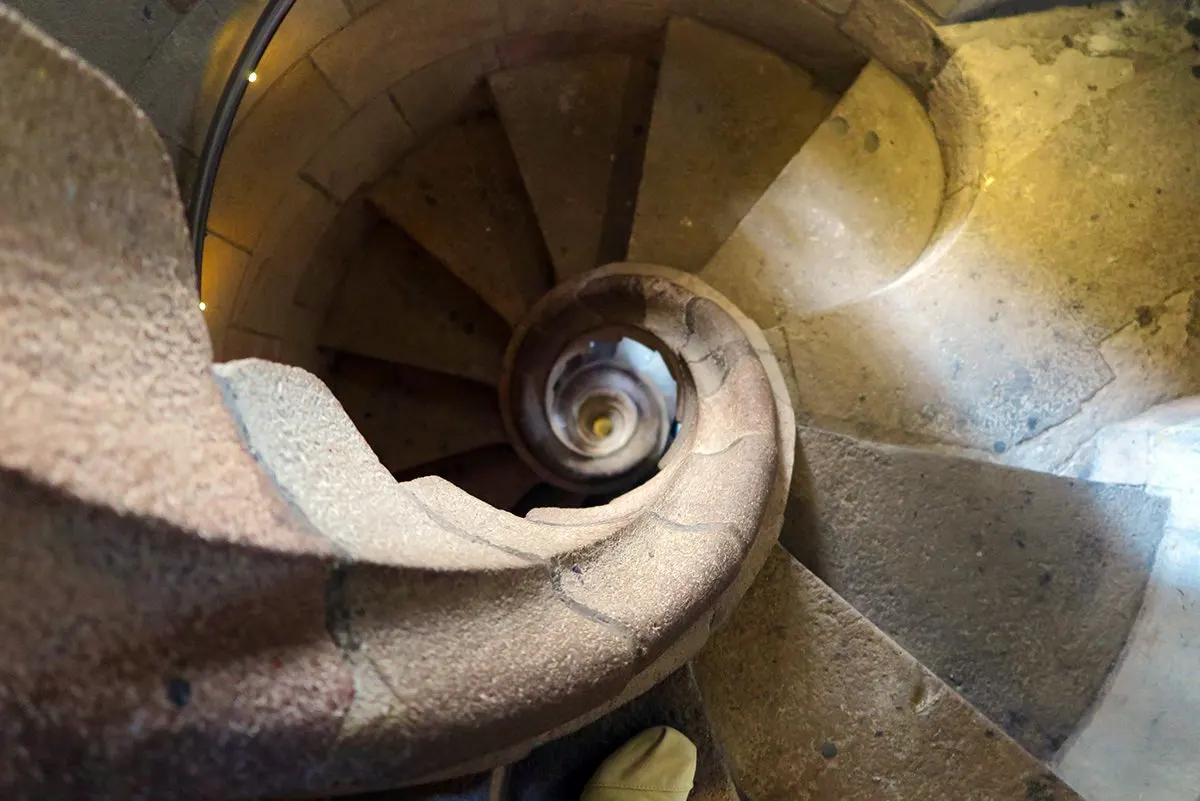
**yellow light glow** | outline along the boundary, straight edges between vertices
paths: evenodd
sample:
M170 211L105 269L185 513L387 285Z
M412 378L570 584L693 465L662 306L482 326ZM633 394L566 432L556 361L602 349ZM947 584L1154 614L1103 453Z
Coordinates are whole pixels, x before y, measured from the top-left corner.
M257 82L258 76L256 71L251 71L247 77L248 82L252 83Z
M198 305L199 308L202 312L206 310L207 306L206 302L200 301Z

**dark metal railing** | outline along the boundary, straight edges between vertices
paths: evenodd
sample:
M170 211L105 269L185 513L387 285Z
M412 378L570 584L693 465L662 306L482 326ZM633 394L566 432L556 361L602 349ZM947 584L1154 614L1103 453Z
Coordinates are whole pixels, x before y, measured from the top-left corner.
M296 0L268 0L244 46L223 89L209 125L188 207L188 221L193 240L197 287L201 286L201 272L206 227L219 165L239 107L246 90L250 73L254 71L277 31Z

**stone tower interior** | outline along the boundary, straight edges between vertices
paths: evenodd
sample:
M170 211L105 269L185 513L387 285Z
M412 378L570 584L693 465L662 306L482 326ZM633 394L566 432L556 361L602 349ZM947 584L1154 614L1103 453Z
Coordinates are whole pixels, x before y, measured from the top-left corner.
M0 796L16 799L372 799L572 801L604 755L647 725L673 725L698 744L694 800L1200 801L1200 5L1152 0L1066 6L969 0L2 0L0 14L0 527Z

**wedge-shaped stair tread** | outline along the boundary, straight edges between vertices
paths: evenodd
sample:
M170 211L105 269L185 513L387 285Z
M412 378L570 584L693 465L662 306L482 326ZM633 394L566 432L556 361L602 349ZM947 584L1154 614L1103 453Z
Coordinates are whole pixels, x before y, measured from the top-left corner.
M400 164L376 184L369 195L384 215L406 231L513 325L520 320L528 308L550 287L552 271L540 231L502 127L496 117L479 116L448 127L404 157Z
M508 70L489 76L490 88L539 221L555 270L557 281L565 281L603 263L619 260L624 253L602 251L614 169L638 142L637 127L626 119L631 77L636 80L642 75L640 62L629 54L595 53L572 59L547 62Z
M493 444L463 453L458 453L433 462L424 463L396 475L397 480L406 481L430 475L442 478L475 497L496 508L510 511L542 480L526 465L509 444Z
M499 381L504 352L510 332L506 323L487 304L395 226L384 220L370 232L359 253L353 257L328 315L320 341L322 346L493 384Z
M788 324L789 346L798 386L798 410L822 426L868 432L903 432L904 438L972 447L1000 454L1077 414L1087 400L1113 379L1113 373L1081 321L1062 305L1053 279L1037 272L1036 261L1009 240L995 240L984 230L974 230L978 216L974 211L971 224L936 261L864 300L819 313Z
M332 391L385 467L394 474L402 474L418 466L485 446L504 442L506 438L495 392L491 387L442 374L427 372L350 354L341 354L333 367L329 383Z
M871 61L825 121L786 166L701 273L760 325L766 326L859 299L892 282L907 270L927 246L942 205L944 176L939 147L927 114L907 86L878 63Z
M798 431L812 496L812 527L793 523L783 541L831 587L1039 758L1049 759L1084 719L1122 650L1139 609L1165 522L1166 504L1138 488L1091 483L922 450L874 444L803 427Z
M871 623L782 549L777 548L731 619L696 660L696 676L738 788L750 799L870 799L874 801L959 801L964 798L997 801L1079 801L1079 796Z
M814 86L811 75L762 47L688 19L674 19L669 23L665 52L659 76L628 258L694 271L703 267L834 106L834 96Z

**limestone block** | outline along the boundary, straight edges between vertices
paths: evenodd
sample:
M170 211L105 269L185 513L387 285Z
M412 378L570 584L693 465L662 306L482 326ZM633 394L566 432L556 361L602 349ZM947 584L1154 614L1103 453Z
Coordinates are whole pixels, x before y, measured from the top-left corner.
M272 39L267 49L255 68L256 81L248 84L235 121L235 127L245 121L250 112L271 89L277 81L289 72L295 64L308 56L319 43L346 25L351 20L345 4L338 0L305 0L294 4Z
M902 276L924 251L942 208L944 177L938 143L924 110L908 88L877 62L871 62L825 120L777 176L700 274L704 279L726 295L761 326L769 327L864 298Z
M295 187L296 175L313 154L343 123L349 115L345 105L311 63L306 60L300 62L282 78L255 108L226 146L218 173L208 223L210 229L249 250L255 249L278 204Z
M495 43L487 42L439 59L416 71L394 84L389 91L407 122L421 139L447 125L461 120L470 114L487 110L490 104L485 85L485 76L499 68Z
M249 254L233 246L216 236L210 235L205 238L203 257L202 283L200 298L205 304L204 317L213 341L214 354L221 354L225 330L230 323L250 258Z
M631 259L695 271L706 263L834 105L831 95L813 86L812 76L759 46L691 20L677 18L670 23L649 134L629 253Z
M235 118L234 131L242 125L251 111L267 93L269 89L322 40L345 24L349 18L345 8L338 0L318 0L312 3L296 3L280 27L256 69L256 82L246 84L246 91ZM237 1L215 0L210 5L214 7L221 22L220 28L202 55L206 59L202 71L201 87L192 117L188 146L197 152L201 150L217 103L243 46L265 5L265 0Z
M371 9L329 38L313 51L312 58L352 108L357 107L420 68L448 55L493 39L500 35L500 13L496 0L388 0Z
M355 195L342 205L333 219L320 235L305 265L294 295L294 304L325 315L335 299L337 290L351 265L351 261L362 248L362 244L379 220L378 214L373 206L360 195Z
M368 103L360 109L320 147L304 168L304 174L340 201L344 201L359 188L373 181L385 172L412 144L413 135L388 95L383 94Z
M1079 797L1056 776L988 722L965 701L781 549L776 549L741 605L695 663L696 678L737 786L749 798L878 799L882 801L988 799L1076 801Z
M244 291L234 310L234 321L239 326L268 335L282 335L290 324L295 306L294 299L309 258L321 234L333 220L338 209L327 197L301 180L293 179L284 192L282 200L270 216L260 241L247 268Z

